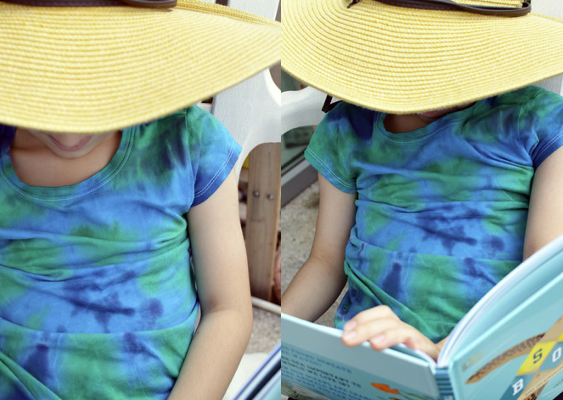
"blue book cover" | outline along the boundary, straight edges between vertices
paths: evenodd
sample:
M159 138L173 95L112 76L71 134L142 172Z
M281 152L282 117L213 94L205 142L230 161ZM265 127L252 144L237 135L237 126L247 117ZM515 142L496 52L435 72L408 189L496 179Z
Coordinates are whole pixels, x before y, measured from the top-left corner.
M546 246L524 262L500 282L462 319L451 333L437 362L422 353L400 346L379 352L372 349L367 342L360 346L349 348L342 344L340 330L318 325L282 314L282 393L297 400L439 400L552 400L563 391L563 236Z

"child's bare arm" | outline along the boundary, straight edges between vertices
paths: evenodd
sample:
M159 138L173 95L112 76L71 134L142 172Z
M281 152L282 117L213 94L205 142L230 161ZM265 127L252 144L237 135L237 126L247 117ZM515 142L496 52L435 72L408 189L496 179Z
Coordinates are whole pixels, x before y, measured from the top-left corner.
M524 259L528 258L532 254L563 233L563 147L553 153L543 161L536 171L533 180L524 247Z
M188 214L188 224L195 268L197 287L202 313L201 321L191 344L180 374L169 399L218 400L222 398L229 384L247 345L252 329L252 312L245 247L240 226L235 173L231 172L230 176L212 196L203 203L191 209Z
M310 256L306 262L301 268L286 291L282 299L282 312L310 321L318 319L334 302L342 290L346 282L344 271L345 248L355 219L355 203L356 195L345 193L336 188L319 173L319 183L320 199L315 236Z

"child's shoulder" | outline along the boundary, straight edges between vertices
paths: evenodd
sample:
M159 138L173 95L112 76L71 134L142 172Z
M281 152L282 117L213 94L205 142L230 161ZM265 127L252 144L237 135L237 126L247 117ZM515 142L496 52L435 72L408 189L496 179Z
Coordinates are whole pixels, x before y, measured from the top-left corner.
M141 130L145 135L152 136L157 135L160 137L164 136L180 138L184 141L190 142L197 141L205 141L214 136L225 137L230 137L229 133L219 120L210 113L195 105L188 107L147 123L140 125Z
M166 129L166 127L172 124L176 125L183 124L189 129L195 124L202 123L207 123L220 124L218 120L210 113L195 105L193 105L152 121L144 125L157 126Z
M560 118L563 113L563 96L537 86L529 86L524 88L501 95L497 96L493 102L493 108L497 108L506 122L509 118L513 120L518 132L522 132L528 138L531 136L537 136L538 140L544 139L550 141L563 132L563 119Z
M563 106L563 97L558 94L537 86L528 86L523 88L499 95L494 98L494 106L516 106L534 109L539 109L547 107L558 107Z
M317 130L337 134L341 137L347 136L354 139L369 139L373 130L374 125L380 117L382 113L342 101L340 101L332 110L327 113Z

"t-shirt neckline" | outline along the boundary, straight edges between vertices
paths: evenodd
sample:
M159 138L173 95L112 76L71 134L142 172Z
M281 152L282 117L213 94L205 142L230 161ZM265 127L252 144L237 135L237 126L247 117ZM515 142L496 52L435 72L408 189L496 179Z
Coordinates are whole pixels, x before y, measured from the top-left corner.
M84 180L76 184L64 186L54 187L35 186L24 183L19 179L13 167L10 152L11 144L14 138L16 129L15 127L0 124L0 175L14 190L24 196L33 198L39 200L49 201L66 200L90 194L106 184L120 171L128 158L131 151L131 145L133 136L137 130L136 126L123 129L119 146L117 150L107 165L95 174Z
M421 141L430 138L451 125L455 123L458 118L465 118L468 113L472 113L479 108L482 102L488 99L483 99L478 101L477 101L471 107L448 114L437 120L421 128L406 132L398 133L393 133L387 130L384 125L385 118L388 114L382 112L378 113L374 128L377 133L390 141L400 143L411 143Z

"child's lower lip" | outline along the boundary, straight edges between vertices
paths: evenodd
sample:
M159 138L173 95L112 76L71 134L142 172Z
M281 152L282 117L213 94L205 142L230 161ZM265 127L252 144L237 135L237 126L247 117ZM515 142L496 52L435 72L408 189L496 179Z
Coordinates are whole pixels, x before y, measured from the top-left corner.
M49 135L48 136L56 146L62 150L67 151L76 151L81 149L87 145L92 138L92 136L88 136L78 142L76 145L69 147L62 144L56 139L53 136Z

